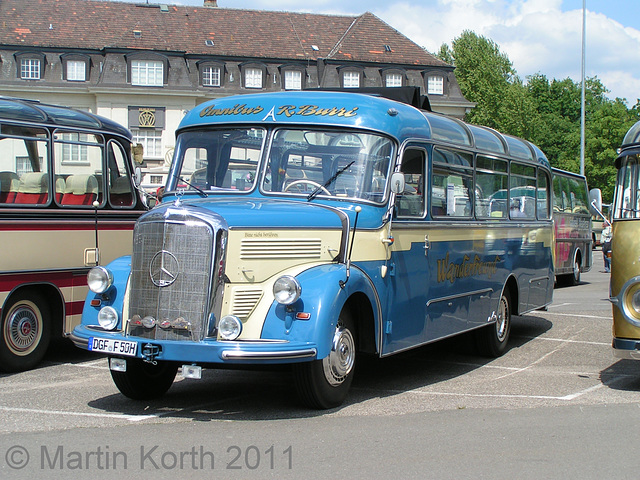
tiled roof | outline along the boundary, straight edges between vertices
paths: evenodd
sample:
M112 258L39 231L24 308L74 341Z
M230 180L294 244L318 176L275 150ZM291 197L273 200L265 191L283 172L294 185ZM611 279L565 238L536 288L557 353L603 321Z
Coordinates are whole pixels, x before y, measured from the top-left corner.
M45 47L96 50L107 48L120 49L138 49L226 57L292 60L326 58L341 61L430 66L443 66L447 65L369 12L356 16L321 15L317 14L170 5L161 9L159 4L132 3L90 0L0 0L0 44L41 48ZM213 46L206 46L205 40L213 40Z

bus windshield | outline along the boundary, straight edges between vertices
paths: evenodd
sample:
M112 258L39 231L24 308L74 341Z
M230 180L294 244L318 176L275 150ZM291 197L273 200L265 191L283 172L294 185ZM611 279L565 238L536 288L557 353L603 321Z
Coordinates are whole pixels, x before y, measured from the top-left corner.
M359 199L381 202L384 198L385 187L391 165L391 156L394 150L392 141L386 137L367 133L324 130L280 129L273 132L266 163L263 167L259 165L267 134L263 128L232 128L212 131L187 131L178 136L173 173L169 180L167 190L185 189L210 193L251 191L259 184L262 191L268 194L281 194L306 197L308 201L318 196ZM255 181L261 173L261 181Z

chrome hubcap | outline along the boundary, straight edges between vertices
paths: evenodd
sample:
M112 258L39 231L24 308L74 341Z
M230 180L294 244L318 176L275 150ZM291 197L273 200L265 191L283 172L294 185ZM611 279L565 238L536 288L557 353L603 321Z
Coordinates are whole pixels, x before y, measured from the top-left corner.
M337 326L335 331L330 354L323 359L323 368L325 377L330 385L340 385L352 370L355 362L355 342L350 330L341 326Z
M497 333L497 337L500 342L504 341L507 333L508 327L508 304L506 298L502 297L500 303L500 310L498 315L498 319L496 325Z
M35 311L23 305L10 313L5 325L5 336L8 347L17 354L23 354L31 349L36 345L41 332L39 325L39 320Z

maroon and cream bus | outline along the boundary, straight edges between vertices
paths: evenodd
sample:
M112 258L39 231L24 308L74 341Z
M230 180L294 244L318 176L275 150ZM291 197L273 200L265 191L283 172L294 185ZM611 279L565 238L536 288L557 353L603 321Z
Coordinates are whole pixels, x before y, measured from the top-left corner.
M108 119L79 110L0 96L0 242L2 249L0 256L0 371L18 371L32 368L42 360L52 338L67 335L80 321L83 305L88 291L86 277L88 270L95 265L108 262L131 251L133 226L139 215L147 209L145 196L138 187L133 160L131 134L126 128Z

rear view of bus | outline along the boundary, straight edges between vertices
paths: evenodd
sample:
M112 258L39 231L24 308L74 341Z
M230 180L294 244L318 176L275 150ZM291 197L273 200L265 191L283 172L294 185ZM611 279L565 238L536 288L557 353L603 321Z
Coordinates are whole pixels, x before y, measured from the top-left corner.
M584 176L554 168L552 169L554 198L553 208L554 231L556 240L555 247L555 274L558 282L570 285L579 285L581 272L586 272L590 270L592 265L592 243L591 220L589 208L589 197L586 178Z
M616 160L616 167L618 171L612 213L612 250L610 299L613 305L613 342L614 354L619 358L627 358L640 359L640 197L640 121L629 130L624 139L620 154Z
M39 363L48 347L50 339L67 335L79 321L87 292L86 277L90 268L130 252L134 222L146 208L144 199L134 182L130 131L115 122L83 111L36 102L0 97L0 240L3 250L0 261L0 371L17 371L31 369Z

